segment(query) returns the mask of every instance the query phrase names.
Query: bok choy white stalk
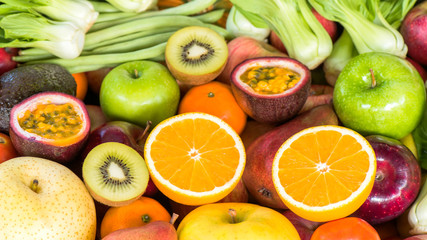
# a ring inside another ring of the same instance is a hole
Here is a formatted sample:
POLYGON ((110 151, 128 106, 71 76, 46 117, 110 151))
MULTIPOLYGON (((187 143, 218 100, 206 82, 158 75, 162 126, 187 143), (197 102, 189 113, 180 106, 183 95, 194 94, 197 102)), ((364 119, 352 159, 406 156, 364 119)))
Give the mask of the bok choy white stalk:
POLYGON ((411 206, 409 210, 408 217, 408 222, 411 228, 409 231, 410 235, 427 234, 427 183, 424 183, 417 198, 411 206))
POLYGON ((14 14, 8 15, 0 19, 0 27, 3 31, 0 37, 0 48, 8 47, 23 48, 34 47, 43 49, 59 57, 69 59, 77 57, 81 52, 84 45, 85 34, 84 31, 73 24, 69 22, 63 22, 50 20, 44 17, 28 13, 18 13, 14 14))
POLYGON ((95 22, 99 14, 94 8, 90 1, 84 0, 0 0, 2 2, 9 6, 21 9, 23 11, 27 11, 32 13, 36 12, 42 14, 51 20, 72 22, 74 24, 86 33, 95 22))
POLYGON ((133 12, 137 13, 157 8, 157 0, 107 0, 110 4, 124 12, 133 12))
MULTIPOLYGON (((339 74, 342 70, 348 61, 353 57, 359 54, 355 47, 353 42, 351 38, 346 30, 344 30, 343 33, 334 44, 334 48, 331 54, 325 61, 323 67, 325 74, 326 79, 329 84, 333 86, 334 85, 339 74)), ((401 23, 409 10, 413 7, 417 0, 381 0, 379 3, 379 9, 384 18, 394 29, 398 29, 400 27, 401 23)), ((365 17, 374 22, 375 16, 367 11, 362 11, 365 17)))
POLYGON ((309 0, 310 4, 324 17, 332 21, 335 21, 341 24, 351 37, 352 40, 359 54, 367 52, 386 52, 401 57, 405 57, 407 52, 407 47, 399 31, 389 24, 381 11, 380 4, 380 0, 309 0))
POLYGON ((226 29, 232 34, 236 37, 243 36, 247 36, 251 37, 260 41, 264 41, 269 35, 271 31, 269 28, 258 28, 253 25, 250 21, 233 6, 230 10, 226 23, 226 29))
POLYGON ((306 0, 265 0, 261 1, 257 0, 230 0, 238 10, 248 18, 254 26, 262 28, 267 26, 272 30, 276 32, 286 48, 290 57, 298 60, 304 64, 310 69, 313 69, 320 65, 330 54, 332 50, 332 40, 326 31, 313 14, 306 0))

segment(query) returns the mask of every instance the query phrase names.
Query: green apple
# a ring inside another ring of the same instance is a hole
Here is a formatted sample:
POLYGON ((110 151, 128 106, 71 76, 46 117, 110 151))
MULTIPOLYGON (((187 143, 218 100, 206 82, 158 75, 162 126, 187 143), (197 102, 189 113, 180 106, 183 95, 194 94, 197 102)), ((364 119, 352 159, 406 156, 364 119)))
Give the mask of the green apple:
POLYGON ((289 220, 283 215, 273 209, 250 203, 242 203, 232 202, 230 203, 215 203, 203 205, 195 209, 185 216, 178 226, 177 231, 179 240, 192 240, 196 239, 211 240, 228 240, 243 239, 248 240, 252 239, 261 240, 300 240, 298 232, 289 220))
POLYGON ((100 105, 105 115, 111 120, 120 120, 130 122, 144 127, 148 121, 152 121, 152 126, 156 126, 159 122, 176 114, 177 109, 180 97, 180 90, 177 82, 166 67, 159 63, 151 61, 134 61, 122 64, 114 68, 107 74, 102 82, 100 93, 100 105))
POLYGON ((391 137, 397 139, 401 139, 413 131, 420 121, 424 110, 426 99, 426 93, 422 79, 417 70, 406 60, 387 53, 370 52, 368 53, 360 54, 349 61, 340 74, 335 85, 333 95, 333 104, 339 118, 343 125, 356 131, 364 135, 372 135, 376 134, 391 137))
POLYGON ((56 239, 79 240, 94 240, 96 233, 96 212, 93 198, 92 198, 81 179, 65 166, 53 161, 41 158, 29 157, 17 157, 9 160, 0 164, 0 187, 1 191, 0 198, 0 239, 56 239))

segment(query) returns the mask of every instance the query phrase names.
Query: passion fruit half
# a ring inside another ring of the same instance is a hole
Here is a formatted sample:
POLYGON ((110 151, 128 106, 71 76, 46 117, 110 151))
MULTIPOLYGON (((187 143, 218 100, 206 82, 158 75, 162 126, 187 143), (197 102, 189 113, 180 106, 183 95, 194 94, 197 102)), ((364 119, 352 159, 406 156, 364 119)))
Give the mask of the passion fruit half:
POLYGON ((249 116, 257 121, 264 123, 279 123, 290 119, 296 115, 302 108, 308 97, 311 84, 311 72, 304 64, 294 59, 286 57, 261 57, 248 59, 242 62, 235 67, 231 74, 231 85, 233 93, 239 105, 249 116))
POLYGON ((23 100, 12 108, 10 116, 10 127, 9 132, 12 143, 17 151, 20 155, 46 158, 61 163, 67 163, 76 157, 84 146, 88 137, 90 130, 90 121, 88 113, 83 102, 74 96, 58 92, 43 92, 32 96, 23 100))

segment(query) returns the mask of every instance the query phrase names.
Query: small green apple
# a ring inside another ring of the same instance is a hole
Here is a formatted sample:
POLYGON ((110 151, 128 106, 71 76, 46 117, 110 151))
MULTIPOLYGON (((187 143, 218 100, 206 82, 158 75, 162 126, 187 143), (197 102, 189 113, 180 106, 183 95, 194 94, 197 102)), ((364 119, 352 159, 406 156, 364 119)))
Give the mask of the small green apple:
POLYGON ((349 61, 340 74, 335 85, 333 95, 333 103, 337 114, 343 125, 352 129, 364 135, 371 135, 375 134, 387 136, 397 139, 401 139, 413 131, 420 121, 424 110, 426 99, 426 93, 422 79, 417 70, 406 60, 387 53, 370 52, 368 53, 360 54, 349 61))
POLYGON ((127 121, 144 127, 148 121, 152 121, 152 126, 156 126, 159 122, 176 114, 177 109, 180 97, 180 90, 177 82, 166 67, 159 63, 151 61, 135 61, 122 64, 114 68, 106 75, 102 83, 100 91, 100 105, 104 113, 109 119, 127 121))
POLYGON ((185 216, 177 228, 178 239, 183 240, 191 240, 195 239, 214 240, 254 239, 261 240, 301 240, 296 229, 292 224, 285 216, 273 209, 250 203, 242 203, 232 202, 230 203, 215 203, 203 205, 195 209, 185 216))

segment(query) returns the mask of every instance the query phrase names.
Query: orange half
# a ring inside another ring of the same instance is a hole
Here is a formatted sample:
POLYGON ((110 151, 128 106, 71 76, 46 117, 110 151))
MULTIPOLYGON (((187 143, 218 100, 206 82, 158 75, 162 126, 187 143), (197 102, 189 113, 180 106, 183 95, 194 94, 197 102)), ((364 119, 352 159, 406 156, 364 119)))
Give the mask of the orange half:
POLYGON ((368 141, 358 133, 345 127, 328 125, 309 128, 297 133, 284 142, 277 152, 273 161, 272 176, 274 185, 279 195, 288 208, 304 218, 313 221, 324 222, 348 216, 359 208, 368 197, 373 187, 376 171, 376 160, 375 153, 368 141))
POLYGON ((245 166, 245 149, 239 136, 230 126, 218 117, 209 114, 192 112, 177 115, 163 121, 154 128, 148 137, 144 149, 145 159, 153 181, 162 193, 174 201, 188 205, 198 205, 215 202, 223 198, 231 192, 237 184, 241 177, 245 166))

